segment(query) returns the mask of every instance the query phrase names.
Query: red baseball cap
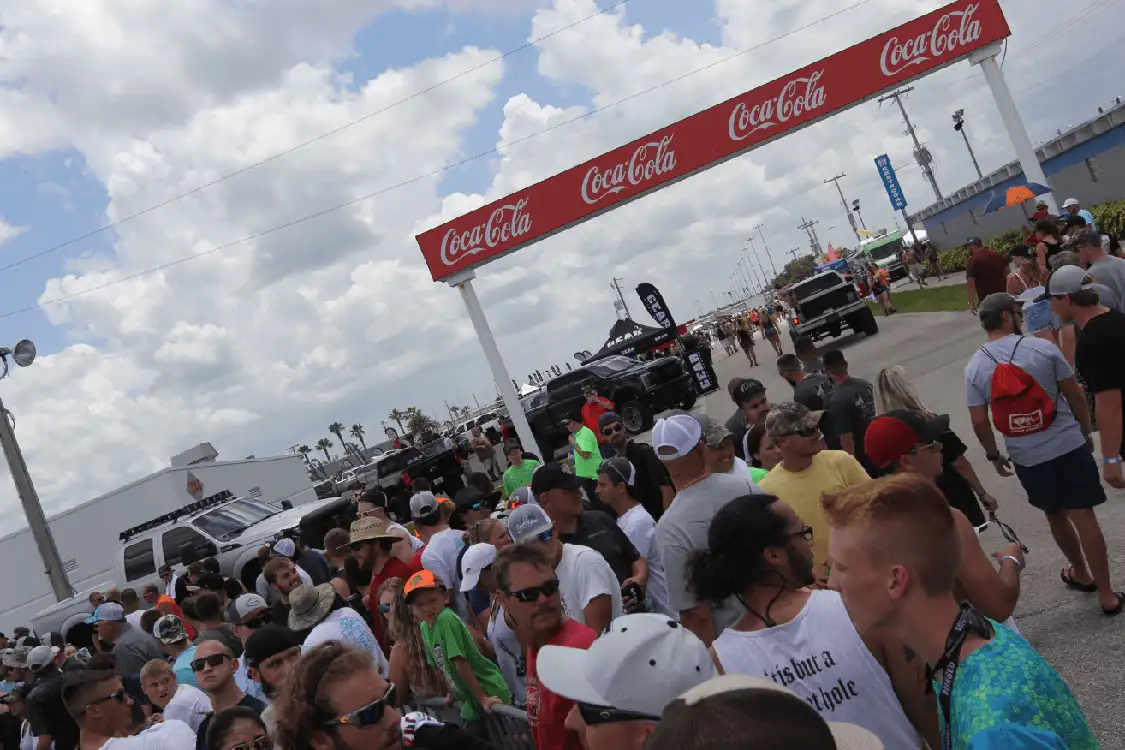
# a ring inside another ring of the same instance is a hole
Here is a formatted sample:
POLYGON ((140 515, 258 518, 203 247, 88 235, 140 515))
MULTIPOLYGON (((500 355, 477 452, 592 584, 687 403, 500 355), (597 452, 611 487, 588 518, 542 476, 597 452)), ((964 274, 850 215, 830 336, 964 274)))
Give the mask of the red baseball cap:
POLYGON ((949 417, 945 415, 925 417, 907 410, 894 410, 876 418, 870 423, 865 433, 864 442, 865 453, 873 465, 880 469, 886 469, 894 465, 919 444, 937 441, 942 433, 949 429, 949 417))

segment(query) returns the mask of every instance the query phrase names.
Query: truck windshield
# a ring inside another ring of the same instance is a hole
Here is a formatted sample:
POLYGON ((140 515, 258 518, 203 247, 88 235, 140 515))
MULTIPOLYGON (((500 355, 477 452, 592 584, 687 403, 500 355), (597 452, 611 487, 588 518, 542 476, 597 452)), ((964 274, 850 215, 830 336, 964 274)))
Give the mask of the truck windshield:
POLYGON ((193 520, 191 524, 218 541, 226 541, 236 536, 251 526, 280 512, 279 508, 266 502, 244 499, 240 499, 215 509, 193 520))
POLYGON ((897 255, 903 248, 901 240, 895 240, 874 249, 868 251, 873 260, 878 261, 886 259, 897 255))
POLYGON ((587 368, 598 373, 612 373, 628 369, 636 364, 636 362, 625 357, 619 356, 610 356, 592 363, 587 368))

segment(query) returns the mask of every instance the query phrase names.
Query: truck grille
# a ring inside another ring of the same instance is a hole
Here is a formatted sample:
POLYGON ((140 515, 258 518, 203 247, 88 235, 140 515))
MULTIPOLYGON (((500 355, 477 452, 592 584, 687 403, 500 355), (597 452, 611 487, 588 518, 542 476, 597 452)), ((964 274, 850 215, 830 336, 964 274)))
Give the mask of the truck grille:
POLYGON ((799 307, 801 315, 801 320, 806 321, 817 318, 831 310, 845 307, 853 303, 855 295, 854 290, 849 287, 842 287, 824 293, 811 300, 800 302, 799 307))

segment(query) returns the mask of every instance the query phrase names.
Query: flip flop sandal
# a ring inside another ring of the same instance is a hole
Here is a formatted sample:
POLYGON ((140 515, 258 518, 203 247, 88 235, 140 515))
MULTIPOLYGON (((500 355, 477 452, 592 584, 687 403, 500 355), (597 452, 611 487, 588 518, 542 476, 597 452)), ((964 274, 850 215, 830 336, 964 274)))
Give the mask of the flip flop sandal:
POLYGON ((1125 594, 1118 592, 1116 593, 1117 601, 1117 606, 1110 610, 1102 609, 1103 615, 1112 617, 1120 614, 1125 608, 1125 594))
POLYGON ((1065 585, 1070 588, 1085 593, 1094 593, 1098 590, 1095 583, 1083 584, 1076 581, 1073 577, 1073 570, 1072 566, 1066 566, 1061 571, 1061 578, 1065 585))

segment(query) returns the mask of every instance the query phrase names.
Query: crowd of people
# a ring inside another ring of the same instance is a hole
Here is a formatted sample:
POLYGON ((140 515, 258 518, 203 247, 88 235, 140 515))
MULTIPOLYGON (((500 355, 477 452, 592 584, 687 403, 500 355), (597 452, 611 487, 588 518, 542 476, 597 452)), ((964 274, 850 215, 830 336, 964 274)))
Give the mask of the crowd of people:
MULTIPOLYGON (((997 512, 949 419, 928 409, 902 367, 884 368, 872 382, 852 376, 844 354, 798 337, 791 355, 778 348, 777 372, 792 391, 773 402, 759 379, 734 378, 727 389, 736 410, 726 422, 677 411, 656 422, 648 444, 629 436, 611 400, 592 391, 568 421, 574 467, 530 454, 518 443, 474 435, 464 488, 447 498, 416 479, 407 517, 399 517, 380 487, 355 486, 347 519, 320 539, 281 538, 259 552, 263 572, 251 588, 223 575, 214 557, 161 573, 162 585, 98 592, 89 648, 75 649, 61 633, 0 635, 0 740, 6 750, 301 750, 494 749, 501 734, 539 750, 724 750, 728 748, 1095 748, 1099 746, 1065 681, 1021 636, 1014 618, 1027 551, 997 512), (986 551, 977 532, 995 522, 1008 543, 986 551)), ((1068 561, 1060 582, 1073 591, 1095 595, 1105 616, 1120 614, 1125 597, 1112 586, 1107 548, 1094 510, 1106 497, 1102 482, 1121 488, 1123 314, 1107 295, 1125 274, 1086 229, 1073 265, 1048 250, 1049 273, 1025 299, 986 286, 987 256, 975 250, 976 310, 986 340, 965 368, 966 405, 975 437, 1000 476, 1016 475, 1068 561), (1026 305, 1044 303, 1053 319, 1044 332, 1025 336, 1026 305), (1071 354, 1059 346, 1066 327, 1074 328, 1071 354), (1101 477, 1093 439, 1095 419, 1100 432, 1101 477)), ((756 310, 741 321, 763 333, 773 319, 756 310)), ((1030 252, 1017 274, 1040 273, 1030 252)))

